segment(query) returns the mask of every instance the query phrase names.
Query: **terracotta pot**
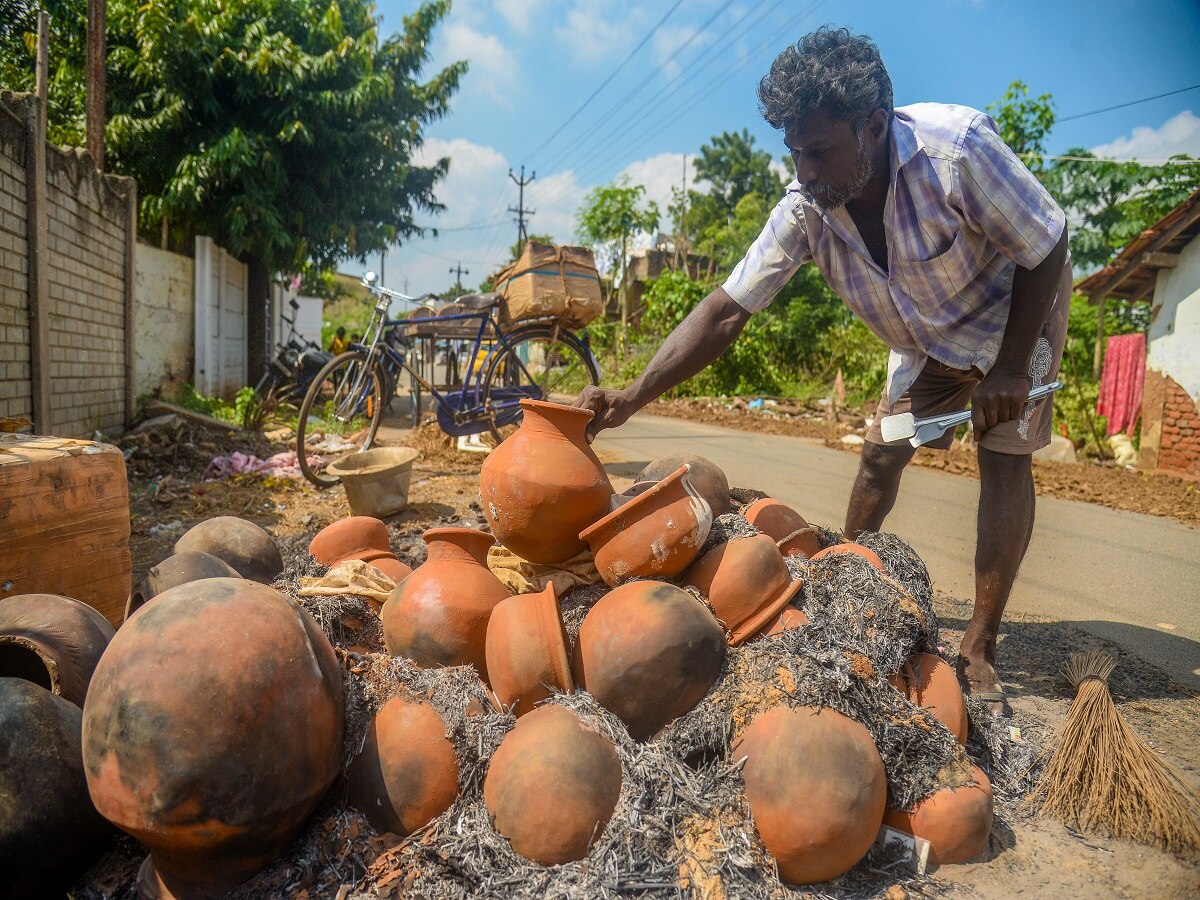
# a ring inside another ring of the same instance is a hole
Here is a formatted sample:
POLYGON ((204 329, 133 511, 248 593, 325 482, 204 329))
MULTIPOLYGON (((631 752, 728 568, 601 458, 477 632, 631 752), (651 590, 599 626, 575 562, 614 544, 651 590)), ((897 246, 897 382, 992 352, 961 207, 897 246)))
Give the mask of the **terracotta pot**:
POLYGON ((518 717, 528 714, 537 703, 551 696, 551 688, 566 694, 573 690, 568 651, 569 644, 553 585, 549 584, 542 592, 506 598, 495 607, 487 627, 486 658, 489 682, 497 698, 505 709, 513 708, 518 717))
POLYGON ((495 606, 511 594, 486 566, 487 551, 494 543, 493 536, 477 530, 462 528, 435 528, 424 533, 429 552, 425 563, 397 585, 380 611, 387 650, 391 655, 407 657, 423 668, 472 664, 485 682, 488 678, 485 644, 488 621, 495 606))
POLYGON ((635 740, 645 740, 696 705, 714 684, 723 664, 726 648, 723 630, 705 606, 682 589, 659 581, 630 582, 609 592, 587 613, 578 635, 572 670, 576 684, 590 692, 598 702, 622 719, 635 740))
POLYGON ((785 607, 767 632, 768 635, 772 636, 807 625, 809 620, 805 612, 800 608, 790 605, 785 607))
POLYGON ((339 562, 349 559, 369 561, 369 558, 383 554, 391 554, 390 540, 386 525, 379 519, 367 516, 350 516, 328 525, 315 535, 309 545, 309 551, 316 561, 325 566, 332 566, 339 562))
POLYGON ((695 587, 706 595, 718 619, 730 633, 729 644, 736 646, 770 626, 778 617, 783 608, 793 601, 803 587, 802 580, 792 581, 784 560, 774 542, 768 535, 760 534, 723 543, 710 550, 682 576, 682 581, 695 587))
POLYGON ((640 472, 635 481, 661 481, 684 464, 690 467, 689 477, 694 487, 708 503, 714 518, 733 511, 733 504, 730 497, 728 480, 723 470, 710 460, 700 455, 683 453, 671 455, 654 460, 640 472))
POLYGON ((987 849, 993 820, 993 794, 990 781, 979 767, 972 765, 971 770, 975 784, 952 788, 944 788, 919 801, 911 812, 888 809, 883 818, 884 824, 925 839, 930 843, 930 862, 938 865, 963 863, 975 858, 987 849))
POLYGON ((746 793, 758 833, 778 864, 780 876, 786 882, 803 885, 822 882, 847 872, 866 854, 876 837, 884 812, 887 790, 883 764, 869 733, 862 725, 830 709, 777 707, 756 717, 732 751, 732 759, 748 758, 743 769, 746 793))
POLYGON ((409 566, 394 556, 387 555, 368 560, 368 564, 378 569, 389 577, 397 584, 412 574, 414 570, 409 566))
POLYGON ((377 830, 405 836, 422 827, 449 808, 459 793, 459 769, 455 749, 445 734, 445 722, 430 704, 393 697, 383 705, 369 727, 362 750, 352 763, 347 774, 351 804, 364 813, 377 830))
POLYGON ((132 591, 126 604, 124 620, 128 620, 132 614, 157 595, 181 584, 213 577, 242 577, 239 573, 222 560, 207 553, 193 551, 172 555, 150 569, 147 574, 132 591))
POLYGON ((810 557, 810 561, 816 561, 831 556, 843 554, 853 554, 865 559, 881 572, 886 572, 886 568, 879 557, 871 550, 859 544, 852 542, 843 542, 821 550, 810 557))
POLYGON ((97 663, 114 634, 113 628, 97 610, 71 598, 49 594, 26 594, 0 599, 0 677, 14 677, 28 680, 81 707, 97 663))
POLYGON ((551 564, 571 558, 585 547, 578 533, 608 514, 613 491, 605 471, 586 440, 586 428, 594 414, 589 411, 542 401, 522 400, 523 417, 521 427, 487 456, 481 468, 480 487, 483 512, 497 540, 522 559, 539 564, 551 564))
POLYGON ((696 557, 708 536, 713 520, 711 509, 691 484, 688 465, 684 465, 659 482, 638 493, 612 512, 580 533, 593 552, 596 566, 605 583, 614 586, 633 577, 654 577, 671 578, 683 571, 696 557))
POLYGON ((188 583, 164 592, 134 615, 117 633, 97 667, 83 710, 83 752, 89 790, 99 813, 149 847, 152 859, 141 877, 141 888, 157 896, 213 897, 223 894, 270 863, 297 833, 341 770, 344 713, 341 670, 330 644, 309 614, 273 589, 244 579, 214 578, 188 583))
POLYGON ((81 749, 81 710, 72 702, 22 678, 0 677, 0 873, 0 898, 60 897, 102 852, 111 833, 108 823, 97 813, 88 794, 81 749))
POLYGON ((888 677, 889 683, 912 702, 927 709, 953 733, 959 743, 965 746, 968 734, 969 722, 965 700, 954 669, 937 655, 926 653, 910 656, 900 671, 888 677))
POLYGON ((592 842, 599 837, 618 803, 622 780, 621 762, 611 741, 583 722, 574 712, 559 706, 544 706, 521 718, 493 754, 484 783, 484 801, 496 831, 508 839, 517 854, 545 865, 555 865, 584 858, 592 842))
POLYGON ((231 516, 219 516, 197 524, 182 536, 174 546, 174 553, 178 554, 191 551, 205 552, 225 561, 244 578, 268 585, 283 572, 283 560, 275 541, 265 530, 249 521, 231 516))
POLYGON ((784 556, 811 557, 822 549, 814 531, 803 517, 789 507, 771 498, 762 498, 746 506, 741 515, 753 526, 774 539, 784 556))

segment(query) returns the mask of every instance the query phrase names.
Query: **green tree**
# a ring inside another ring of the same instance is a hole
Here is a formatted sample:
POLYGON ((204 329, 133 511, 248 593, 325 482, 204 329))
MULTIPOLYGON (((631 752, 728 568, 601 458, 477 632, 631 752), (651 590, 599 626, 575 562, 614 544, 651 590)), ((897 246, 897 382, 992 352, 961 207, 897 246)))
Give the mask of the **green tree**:
POLYGON ((985 107, 996 122, 999 134, 1005 142, 1025 163, 1032 172, 1040 177, 1045 170, 1046 139, 1055 124, 1056 116, 1052 96, 1047 93, 1034 98, 1029 96, 1028 87, 1023 81, 1018 80, 1011 83, 1000 100, 985 107))
POLYGON ((755 149, 754 137, 744 129, 736 133, 725 132, 710 139, 709 143, 702 145, 695 162, 696 179, 708 182, 707 193, 692 188, 687 191, 686 220, 683 216, 685 207, 680 191, 675 191, 669 209, 677 232, 685 234, 692 246, 702 252, 711 252, 710 248, 719 238, 713 233, 729 225, 734 217, 739 202, 749 194, 755 194, 772 203, 785 186, 773 167, 770 152, 755 149))
POLYGON ((36 87, 37 12, 44 10, 51 16, 48 40, 48 91, 47 135, 51 143, 81 147, 85 142, 85 82, 87 11, 86 0, 0 0, 0 87, 17 92, 34 92, 36 87))
MULTIPOLYGON (((553 236, 544 234, 528 234, 527 241, 554 245, 556 242, 553 236)), ((523 249, 523 245, 519 240, 509 247, 509 254, 511 259, 516 260, 523 249)))

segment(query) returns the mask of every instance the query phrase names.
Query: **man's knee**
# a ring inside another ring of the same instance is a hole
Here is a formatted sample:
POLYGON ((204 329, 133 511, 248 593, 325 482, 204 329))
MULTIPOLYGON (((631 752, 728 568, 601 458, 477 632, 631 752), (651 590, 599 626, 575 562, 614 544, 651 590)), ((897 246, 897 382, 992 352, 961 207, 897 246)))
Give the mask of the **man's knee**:
POLYGON ((898 446, 864 443, 858 475, 859 479, 875 484, 888 484, 898 480, 916 450, 907 445, 898 446))
POLYGON ((981 481, 994 479, 1002 482, 1014 479, 1025 480, 1032 480, 1032 457, 1028 454, 1011 454, 998 452, 979 446, 978 457, 981 481))

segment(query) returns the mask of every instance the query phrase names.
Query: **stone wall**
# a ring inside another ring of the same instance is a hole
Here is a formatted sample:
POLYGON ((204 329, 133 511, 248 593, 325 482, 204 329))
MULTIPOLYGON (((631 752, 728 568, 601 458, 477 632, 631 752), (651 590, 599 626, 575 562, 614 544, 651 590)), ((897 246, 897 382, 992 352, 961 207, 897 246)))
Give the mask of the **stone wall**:
POLYGON ((1185 389, 1172 378, 1164 377, 1165 386, 1162 419, 1162 435, 1157 468, 1179 471, 1200 475, 1200 413, 1195 402, 1185 389))

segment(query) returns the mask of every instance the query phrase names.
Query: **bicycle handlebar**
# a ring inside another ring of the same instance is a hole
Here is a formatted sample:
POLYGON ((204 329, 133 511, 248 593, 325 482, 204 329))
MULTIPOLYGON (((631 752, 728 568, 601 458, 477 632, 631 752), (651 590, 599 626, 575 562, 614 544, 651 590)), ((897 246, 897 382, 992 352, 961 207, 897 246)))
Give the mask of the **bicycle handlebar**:
MULTIPOLYGON (((378 297, 386 297, 390 300, 396 300, 416 304, 420 304, 430 299, 437 299, 438 295, 431 292, 417 297, 410 296, 384 287, 375 283, 375 272, 366 272, 362 279, 362 285, 372 294, 378 297)), ((497 296, 493 293, 483 293, 471 292, 456 297, 453 302, 458 303, 478 298, 486 298, 490 300, 497 296)))

